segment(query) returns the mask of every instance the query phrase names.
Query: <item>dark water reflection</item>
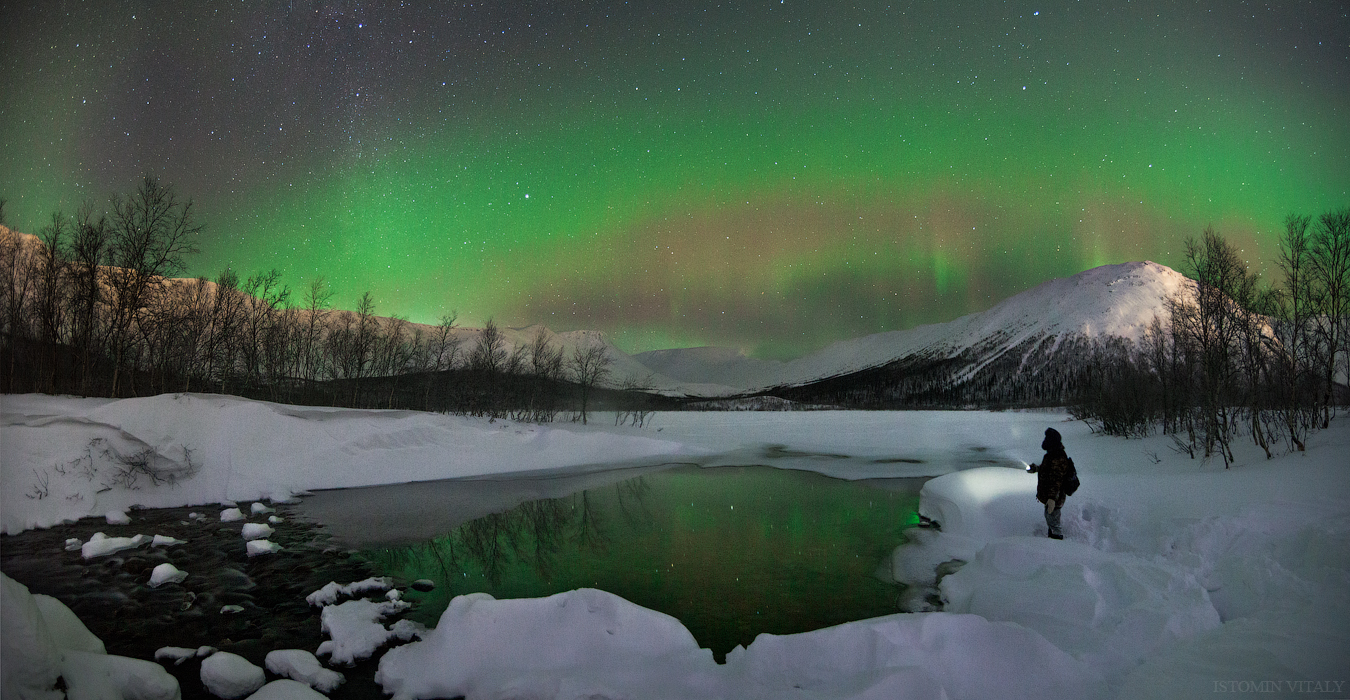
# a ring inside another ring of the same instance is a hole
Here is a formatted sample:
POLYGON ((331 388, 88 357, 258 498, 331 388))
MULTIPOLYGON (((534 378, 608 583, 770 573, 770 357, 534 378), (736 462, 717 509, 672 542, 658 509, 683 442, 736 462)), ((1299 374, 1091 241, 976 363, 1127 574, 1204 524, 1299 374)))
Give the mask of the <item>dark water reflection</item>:
POLYGON ((806 472, 759 467, 679 468, 651 473, 560 497, 535 500, 467 522, 432 540, 402 547, 369 549, 362 552, 377 569, 406 579, 429 578, 437 582, 436 591, 416 595, 422 602, 415 617, 433 626, 453 595, 484 591, 498 598, 538 597, 582 587, 599 588, 680 619, 719 658, 737 644, 748 644, 761 632, 788 634, 896 612, 897 586, 885 579, 891 551, 903 540, 902 530, 917 523, 919 479, 849 482, 806 472))

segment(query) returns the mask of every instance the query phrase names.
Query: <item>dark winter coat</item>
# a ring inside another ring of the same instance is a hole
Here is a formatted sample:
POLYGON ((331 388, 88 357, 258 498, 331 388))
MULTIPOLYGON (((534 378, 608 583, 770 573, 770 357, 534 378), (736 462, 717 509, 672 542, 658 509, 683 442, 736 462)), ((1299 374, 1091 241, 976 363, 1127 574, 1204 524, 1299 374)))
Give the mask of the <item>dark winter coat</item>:
POLYGON ((1048 452, 1039 467, 1033 466, 1032 471, 1038 474, 1038 479, 1036 497, 1039 502, 1059 501, 1066 497, 1066 483, 1075 470, 1072 461, 1062 448, 1056 452, 1048 452))
POLYGON ((1040 465, 1030 465, 1030 471, 1038 474, 1036 498, 1042 503, 1062 501, 1069 493, 1077 488, 1077 479, 1076 470, 1072 461, 1067 455, 1063 446, 1061 436, 1055 429, 1051 428, 1046 430, 1041 447, 1046 450, 1046 454, 1040 465))

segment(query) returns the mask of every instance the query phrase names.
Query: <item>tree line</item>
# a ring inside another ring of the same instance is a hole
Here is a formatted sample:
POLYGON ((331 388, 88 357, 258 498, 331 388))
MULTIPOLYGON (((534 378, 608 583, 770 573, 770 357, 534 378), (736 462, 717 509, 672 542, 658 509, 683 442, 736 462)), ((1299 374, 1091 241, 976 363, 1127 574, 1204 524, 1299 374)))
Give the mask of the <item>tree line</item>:
POLYGON ((541 327, 530 343, 509 344, 501 329, 491 321, 469 341, 461 337, 453 313, 428 329, 399 316, 379 317, 371 293, 362 294, 353 311, 332 308, 333 293, 321 278, 315 278, 297 296, 275 269, 243 277, 228 268, 214 278, 178 279, 202 229, 191 203, 154 177, 145 177, 131 195, 115 195, 106 213, 86 204, 72 217, 56 212, 34 239, 0 227, 0 389, 7 393, 38 392, 121 398, 171 392, 216 392, 290 403, 367 408, 404 408, 548 422, 562 417, 585 421, 598 404, 645 412, 662 404, 658 396, 606 388, 612 360, 596 337, 567 353, 541 327))
POLYGON ((1338 406, 1347 404, 1345 380, 1350 356, 1350 211, 1349 207, 1317 217, 1290 215, 1280 239, 1276 261, 1281 274, 1280 285, 1268 286, 1243 262, 1239 250, 1211 228, 1186 244, 1184 272, 1193 284, 1166 299, 1164 317, 1155 317, 1138 342, 1112 338, 1096 342, 1080 372, 1073 412, 1107 434, 1142 436, 1159 430, 1172 437, 1176 449, 1192 456, 1219 457, 1227 467, 1233 459, 1232 444, 1246 434, 1269 458, 1280 445, 1301 452, 1311 431, 1327 427, 1338 406))

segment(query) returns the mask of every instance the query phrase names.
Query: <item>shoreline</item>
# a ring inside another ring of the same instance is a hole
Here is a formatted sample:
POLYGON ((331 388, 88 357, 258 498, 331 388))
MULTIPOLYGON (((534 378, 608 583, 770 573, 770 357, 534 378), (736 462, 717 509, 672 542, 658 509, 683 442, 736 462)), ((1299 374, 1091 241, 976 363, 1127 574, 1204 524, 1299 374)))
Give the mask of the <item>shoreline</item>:
MULTIPOLYGON (((220 522, 220 505, 130 510, 131 524, 113 525, 93 517, 44 529, 32 529, 16 535, 0 535, 0 570, 33 591, 62 600, 105 645, 108 653, 155 662, 154 651, 165 646, 197 647, 205 645, 240 655, 261 668, 267 653, 279 649, 303 649, 313 653, 326 638, 320 629, 320 610, 307 605, 305 596, 332 581, 343 584, 375 575, 371 565, 333 542, 322 526, 302 518, 294 505, 271 504, 282 519, 269 539, 283 548, 274 554, 247 557, 240 522, 220 522), (65 551, 68 537, 87 541, 96 531, 114 537, 160 534, 187 541, 182 544, 155 548, 147 545, 84 561, 79 550, 65 551), (166 561, 189 574, 182 583, 148 587, 151 569, 166 561), (232 614, 220 612, 224 605, 239 605, 245 610, 232 614), (204 514, 205 520, 190 520, 189 513, 204 514)), ((328 696, 336 700, 386 697, 374 680, 378 654, 352 667, 333 666, 348 679, 328 696)), ((190 659, 179 665, 156 662, 179 680, 183 700, 216 699, 200 684, 200 659, 190 659)), ((249 521, 266 521, 266 515, 254 516, 249 521)))

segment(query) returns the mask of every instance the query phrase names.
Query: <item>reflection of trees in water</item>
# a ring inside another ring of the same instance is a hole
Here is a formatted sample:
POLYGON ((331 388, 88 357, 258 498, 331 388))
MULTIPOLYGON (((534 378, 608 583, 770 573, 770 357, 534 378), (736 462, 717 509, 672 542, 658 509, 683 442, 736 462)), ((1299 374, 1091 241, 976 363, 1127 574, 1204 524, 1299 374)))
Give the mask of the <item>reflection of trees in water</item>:
POLYGON ((651 487, 645 478, 640 477, 615 484, 616 498, 621 512, 630 526, 635 528, 653 522, 653 517, 646 504, 646 500, 651 487))
MULTIPOLYGON (((493 587, 501 583, 506 567, 515 561, 533 568, 544 580, 551 580, 559 555, 567 546, 575 544, 578 550, 604 552, 610 540, 601 506, 601 489, 554 499, 546 499, 526 502, 509 511, 487 515, 465 524, 450 533, 427 542, 400 548, 390 548, 367 553, 373 563, 384 570, 411 568, 424 576, 439 570, 441 582, 447 582, 476 566, 493 587)), ((651 487, 643 476, 614 484, 614 497, 625 521, 631 528, 649 524, 654 519, 646 503, 651 487)))

